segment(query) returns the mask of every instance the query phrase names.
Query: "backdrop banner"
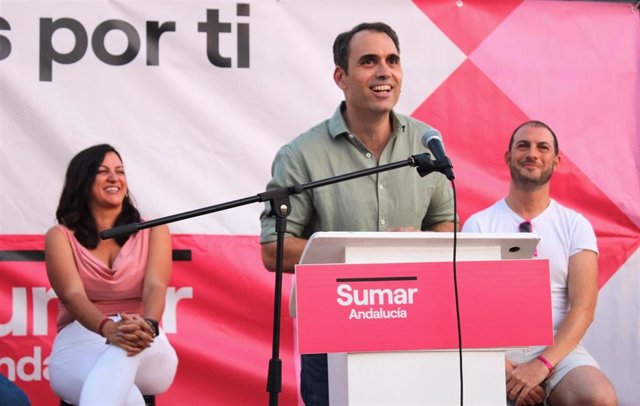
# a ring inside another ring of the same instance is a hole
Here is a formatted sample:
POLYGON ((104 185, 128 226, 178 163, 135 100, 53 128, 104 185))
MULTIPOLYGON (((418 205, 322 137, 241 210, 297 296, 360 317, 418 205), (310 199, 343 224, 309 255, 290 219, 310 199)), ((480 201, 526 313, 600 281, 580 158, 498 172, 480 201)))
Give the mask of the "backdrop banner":
MULTIPOLYGON (((301 0, 201 1, 155 0, 31 1, 0 0, 0 372, 25 390, 35 406, 57 404, 49 387, 48 361, 55 332, 57 300, 46 278, 42 236, 53 224, 67 164, 75 153, 97 143, 110 143, 122 153, 131 190, 146 220, 256 195, 264 191, 277 148, 332 114, 344 95, 333 81, 332 43, 336 35, 363 21, 385 21, 398 31, 404 72, 403 92, 396 110, 424 121, 440 130, 455 170, 461 221, 507 194, 509 175, 503 159, 510 133, 521 122, 534 118, 548 123, 558 135, 563 164, 555 176, 551 193, 556 200, 583 213, 593 224, 598 237, 600 294, 595 319, 584 342, 616 386, 621 406, 636 404, 640 391, 635 378, 640 360, 640 204, 640 80, 640 25, 638 9, 627 3, 540 1, 483 2, 442 0, 316 1, 301 0)), ((173 223, 174 267, 163 324, 181 359, 174 385, 157 399, 158 405, 192 404, 255 405, 267 403, 266 379, 272 339, 274 276, 262 266, 258 236, 260 203, 173 223)), ((283 311, 281 352, 284 382, 279 404, 298 405, 296 361, 292 319, 283 311)), ((289 301, 291 278, 284 277, 283 309, 289 301)))

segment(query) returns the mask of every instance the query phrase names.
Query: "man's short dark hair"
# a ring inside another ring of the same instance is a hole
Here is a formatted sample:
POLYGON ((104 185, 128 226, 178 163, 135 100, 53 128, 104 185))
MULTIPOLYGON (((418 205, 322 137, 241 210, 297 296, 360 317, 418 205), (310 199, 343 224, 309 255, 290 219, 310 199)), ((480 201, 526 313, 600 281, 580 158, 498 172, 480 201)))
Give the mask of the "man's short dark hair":
POLYGON ((333 45, 333 56, 335 65, 341 67, 347 74, 348 72, 349 45, 353 36, 360 31, 369 30, 387 34, 392 40, 399 54, 400 51, 399 42, 396 32, 388 25, 382 22, 375 22, 371 23, 362 23, 354 27, 350 30, 339 34, 336 38, 333 45))
POLYGON ((540 121, 536 120, 531 120, 526 122, 519 125, 513 132, 510 138, 508 150, 510 151, 513 145, 515 134, 521 129, 527 127, 535 127, 544 128, 548 130, 551 134, 553 138, 553 143, 555 155, 559 155, 559 150, 558 141, 556 135, 552 129, 546 124, 540 121))

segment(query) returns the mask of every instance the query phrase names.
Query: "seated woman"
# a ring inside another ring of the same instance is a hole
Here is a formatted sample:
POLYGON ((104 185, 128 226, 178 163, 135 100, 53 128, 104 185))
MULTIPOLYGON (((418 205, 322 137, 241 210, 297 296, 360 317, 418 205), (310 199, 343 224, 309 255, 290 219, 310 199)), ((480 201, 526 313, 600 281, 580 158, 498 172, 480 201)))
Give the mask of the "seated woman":
POLYGON ((166 225, 143 230, 131 235, 109 240, 100 240, 98 232, 123 224, 139 222, 142 218, 131 200, 121 156, 112 146, 103 144, 85 149, 76 155, 69 164, 56 216, 58 223, 47 232, 45 242, 46 269, 49 280, 60 301, 56 335, 49 363, 50 384, 54 392, 64 401, 77 405, 144 405, 143 395, 158 394, 167 390, 173 382, 178 362, 176 353, 158 323, 164 311, 166 290, 170 279, 172 262, 170 234, 166 225))

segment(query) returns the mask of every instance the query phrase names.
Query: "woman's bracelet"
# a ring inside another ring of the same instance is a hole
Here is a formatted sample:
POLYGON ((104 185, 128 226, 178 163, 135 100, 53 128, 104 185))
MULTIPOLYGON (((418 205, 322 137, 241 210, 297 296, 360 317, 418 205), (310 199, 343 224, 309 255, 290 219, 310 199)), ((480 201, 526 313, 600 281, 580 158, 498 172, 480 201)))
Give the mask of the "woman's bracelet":
POLYGON ((145 322, 150 326, 153 331, 153 336, 154 338, 158 336, 159 334, 159 328, 158 321, 152 318, 144 318, 145 322))
POLYGON ((110 318, 105 316, 101 321, 98 326, 98 330, 97 330, 99 334, 100 335, 104 337, 106 337, 105 336, 102 331, 103 328, 106 323, 111 320, 110 318))
POLYGON ((544 356, 540 355, 539 355, 535 358, 538 360, 546 367, 549 369, 549 373, 551 373, 553 371, 554 367, 544 356))

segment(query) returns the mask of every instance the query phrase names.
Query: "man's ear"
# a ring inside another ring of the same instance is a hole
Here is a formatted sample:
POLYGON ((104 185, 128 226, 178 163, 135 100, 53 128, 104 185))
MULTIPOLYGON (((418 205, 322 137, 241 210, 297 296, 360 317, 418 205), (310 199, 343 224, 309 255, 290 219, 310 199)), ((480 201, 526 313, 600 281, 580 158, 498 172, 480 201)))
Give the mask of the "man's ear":
POLYGON ((510 151, 506 151, 504 155, 504 161, 507 166, 509 166, 510 158, 511 160, 511 155, 510 151))
POLYGON ((554 170, 560 167, 562 160, 560 155, 559 154, 554 157, 554 170))
POLYGON ((342 67, 336 66, 333 74, 334 80, 338 87, 343 90, 345 89, 344 77, 346 76, 346 73, 342 67))

